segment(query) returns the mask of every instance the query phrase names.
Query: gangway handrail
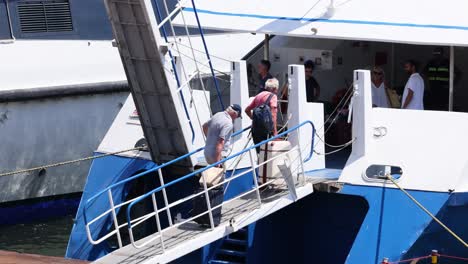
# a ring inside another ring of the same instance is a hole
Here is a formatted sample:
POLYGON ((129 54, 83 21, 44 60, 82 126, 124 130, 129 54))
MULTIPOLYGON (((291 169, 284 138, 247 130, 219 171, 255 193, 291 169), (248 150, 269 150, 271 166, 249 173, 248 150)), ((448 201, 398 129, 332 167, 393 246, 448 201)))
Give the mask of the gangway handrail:
MULTIPOLYGON (((163 168, 199 152, 206 147, 201 147, 191 152, 165 163, 116 183, 112 184, 90 198, 86 202, 83 211, 83 216, 88 240, 93 244, 98 244, 100 243, 112 235, 117 234, 119 239, 119 243, 121 245, 119 229, 127 225, 131 229, 131 223, 138 222, 139 219, 130 220, 129 213, 132 205, 148 197, 152 193, 147 193, 145 194, 114 206, 112 196, 112 189, 123 184, 150 173, 161 170, 163 168), (116 218, 116 209, 125 205, 130 204, 127 210, 127 223, 123 224, 114 223, 117 228, 106 235, 96 240, 94 240, 89 226, 101 218, 111 213, 113 214, 114 222, 116 218), (110 202, 112 207, 94 218, 88 222, 86 213, 89 203, 90 203, 106 192, 108 193, 110 202)), ((188 178, 205 170, 211 168, 231 159, 243 154, 259 146, 279 138, 298 129, 306 124, 310 124, 312 128, 311 142, 310 146, 311 146, 310 152, 307 158, 300 162, 308 162, 312 157, 316 130, 314 124, 310 121, 305 121, 267 140, 265 140, 238 153, 213 164, 182 177, 164 185, 150 192, 154 193, 169 186, 188 178)), ((232 134, 231 139, 252 128, 249 126, 232 134)), ((159 209, 162 210, 167 210, 173 207, 166 204, 166 207, 159 209)), ((241 176, 241 174, 226 180, 229 181, 241 176)))
MULTIPOLYGON (((197 149, 165 163, 159 165, 155 167, 120 181, 109 186, 99 192, 86 200, 83 211, 83 214, 85 225, 88 225, 88 219, 87 221, 86 211, 88 204, 95 200, 102 195, 112 189, 125 183, 127 183, 133 180, 141 177, 150 173, 155 172, 168 166, 178 162, 195 154, 203 150, 204 150, 205 146, 204 146, 197 149)), ((237 131, 230 136, 233 138, 245 132, 246 131, 250 130, 251 126, 249 126, 237 131)), ((107 213, 111 212, 108 209, 107 213)))
POLYGON ((267 143, 275 140, 280 138, 285 135, 297 130, 304 125, 309 124, 312 126, 312 136, 311 149, 308 157, 304 161, 308 161, 312 158, 314 142, 315 128, 314 124, 311 121, 307 120, 279 134, 268 139, 264 140, 241 151, 235 154, 197 170, 177 179, 165 184, 150 191, 131 202, 127 208, 127 223, 130 230, 132 228, 131 223, 130 217, 131 209, 135 204, 147 198, 153 194, 175 184, 199 174, 207 170, 217 166, 225 162, 241 155, 251 150, 267 143))

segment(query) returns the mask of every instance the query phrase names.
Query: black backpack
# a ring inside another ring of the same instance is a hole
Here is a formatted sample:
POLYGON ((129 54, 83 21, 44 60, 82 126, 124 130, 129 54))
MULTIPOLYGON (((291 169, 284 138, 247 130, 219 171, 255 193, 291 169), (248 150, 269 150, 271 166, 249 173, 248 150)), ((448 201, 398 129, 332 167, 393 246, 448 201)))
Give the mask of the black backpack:
POLYGON ((253 110, 252 127, 253 132, 254 131, 262 131, 270 133, 273 132, 273 120, 270 105, 269 106, 271 98, 275 95, 271 93, 267 100, 261 105, 257 107, 253 110))

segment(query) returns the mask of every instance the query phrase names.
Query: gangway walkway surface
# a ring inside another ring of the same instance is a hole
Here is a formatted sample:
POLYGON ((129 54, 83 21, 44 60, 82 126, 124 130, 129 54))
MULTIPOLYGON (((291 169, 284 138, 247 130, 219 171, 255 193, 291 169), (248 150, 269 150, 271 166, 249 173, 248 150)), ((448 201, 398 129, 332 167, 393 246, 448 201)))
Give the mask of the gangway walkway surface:
MULTIPOLYGON (((254 193, 222 206, 222 217, 221 224, 213 229, 203 227, 194 222, 189 222, 171 230, 164 234, 165 251, 163 252, 161 245, 158 239, 147 245, 139 249, 130 244, 99 259, 92 263, 118 263, 122 264, 143 263, 166 263, 174 260, 206 245, 228 235, 277 211, 282 209, 295 202, 286 188, 280 191, 270 190, 263 191, 261 195, 262 201, 262 205, 260 208, 254 193), (230 221, 235 218, 235 222, 230 221)), ((311 182, 307 182, 302 186, 297 188, 297 199, 301 199, 313 193, 313 186, 311 182)), ((137 241, 139 245, 159 234, 155 234, 137 241)))

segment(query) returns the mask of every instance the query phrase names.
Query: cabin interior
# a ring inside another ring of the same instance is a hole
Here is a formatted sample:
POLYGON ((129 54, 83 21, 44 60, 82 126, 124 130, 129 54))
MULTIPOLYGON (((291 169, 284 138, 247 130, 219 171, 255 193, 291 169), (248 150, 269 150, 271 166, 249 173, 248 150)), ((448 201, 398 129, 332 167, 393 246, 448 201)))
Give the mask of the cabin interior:
MULTIPOLYGON (((420 45, 364 41, 306 38, 283 36, 273 36, 269 42, 269 59, 272 65, 270 73, 279 80, 281 85, 286 83, 287 65, 292 64, 302 64, 307 60, 312 60, 315 64, 314 76, 321 86, 320 102, 332 103, 334 97, 339 90, 348 88, 352 81, 352 71, 356 69, 370 69, 374 66, 381 66, 385 73, 387 88, 395 89, 400 96, 408 78, 403 68, 404 61, 411 59, 417 62, 424 79, 428 82, 422 71, 429 61, 434 58, 433 51, 437 46, 420 45)), ((464 47, 454 47, 454 61, 455 67, 459 72, 459 76, 455 76, 454 91, 453 111, 468 112, 468 105, 465 103, 468 97, 468 90, 463 88, 468 86, 468 76, 463 72, 468 66, 468 50, 464 47)), ((248 59, 248 63, 253 70, 252 77, 257 79, 256 66, 260 60, 264 58, 264 50, 263 46, 248 59)), ((449 61, 450 57, 450 47, 440 46, 443 50, 443 58, 449 61)), ((251 91, 255 91, 255 87, 251 87, 251 91)))

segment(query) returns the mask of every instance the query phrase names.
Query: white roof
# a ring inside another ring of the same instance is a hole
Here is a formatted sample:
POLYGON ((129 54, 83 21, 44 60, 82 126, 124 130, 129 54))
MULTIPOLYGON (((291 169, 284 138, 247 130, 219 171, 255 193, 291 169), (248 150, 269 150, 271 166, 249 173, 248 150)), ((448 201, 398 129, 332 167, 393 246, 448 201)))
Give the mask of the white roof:
MULTIPOLYGON (((468 0, 449 0, 445 1, 435 0, 329 0, 322 1, 298 0, 279 1, 265 0, 238 0, 234 1, 216 0, 196 0, 195 4, 202 26, 206 28, 239 31, 255 32, 308 37, 364 40, 407 43, 468 46, 468 17, 465 13, 468 9, 468 0)), ((187 23, 191 26, 197 26, 191 1, 185 1, 184 13, 187 23)), ((176 20, 177 24, 182 24, 180 13, 176 20)))

